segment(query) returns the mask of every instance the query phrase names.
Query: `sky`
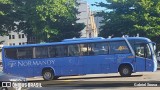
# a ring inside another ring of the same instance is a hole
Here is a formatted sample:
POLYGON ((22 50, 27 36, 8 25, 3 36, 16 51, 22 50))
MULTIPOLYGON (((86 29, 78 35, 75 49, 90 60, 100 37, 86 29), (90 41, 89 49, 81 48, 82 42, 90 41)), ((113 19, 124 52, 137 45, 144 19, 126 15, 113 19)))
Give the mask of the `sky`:
POLYGON ((90 5, 93 4, 96 2, 106 2, 106 0, 84 0, 87 1, 88 5, 89 4, 92 11, 99 10, 104 10, 106 8, 103 8, 90 5))

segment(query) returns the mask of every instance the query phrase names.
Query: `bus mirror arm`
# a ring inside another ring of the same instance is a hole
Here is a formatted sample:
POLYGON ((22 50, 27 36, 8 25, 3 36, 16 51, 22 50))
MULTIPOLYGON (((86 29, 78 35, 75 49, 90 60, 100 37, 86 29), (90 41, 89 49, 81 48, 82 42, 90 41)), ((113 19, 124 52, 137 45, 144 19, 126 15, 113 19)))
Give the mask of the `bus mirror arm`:
POLYGON ((149 42, 152 43, 154 51, 156 50, 156 43, 154 42, 149 42))
POLYGON ((156 46, 154 44, 153 49, 154 47, 154 52, 156 50, 156 46))
POLYGON ((152 42, 154 51, 156 50, 156 43, 154 42, 152 42))

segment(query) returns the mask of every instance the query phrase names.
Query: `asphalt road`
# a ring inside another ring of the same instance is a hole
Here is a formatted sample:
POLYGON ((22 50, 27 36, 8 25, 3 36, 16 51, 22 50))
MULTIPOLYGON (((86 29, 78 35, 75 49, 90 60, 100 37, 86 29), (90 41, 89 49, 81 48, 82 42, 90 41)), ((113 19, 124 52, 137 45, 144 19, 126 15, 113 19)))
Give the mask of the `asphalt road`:
POLYGON ((122 77, 118 74, 120 73, 108 74, 94 74, 79 76, 73 76, 61 77, 57 80, 48 81, 44 81, 42 77, 27 78, 28 82, 31 83, 41 83, 42 85, 42 87, 40 88, 26 88, 21 90, 112 90, 110 89, 119 90, 123 90, 127 89, 134 90, 143 90, 141 89, 149 90, 151 89, 155 90, 159 90, 160 88, 160 70, 159 70, 155 72, 145 72, 133 73, 131 77, 122 77), (142 86, 137 86, 140 85, 142 86), (151 85, 153 86, 148 86, 151 85), (145 85, 147 86, 144 86, 145 85))
POLYGON ((144 89, 147 90, 154 88, 154 90, 159 90, 160 88, 160 71, 155 71, 157 72, 145 72, 135 73, 130 77, 121 77, 118 73, 110 74, 95 74, 79 76, 73 76, 61 77, 57 80, 47 81, 42 81, 44 80, 40 77, 34 78, 28 78, 27 80, 32 83, 36 82, 37 83, 41 83, 42 85, 42 87, 40 88, 29 88, 28 90, 63 90, 107 90, 114 89, 121 90, 128 89, 132 90, 135 89, 140 90, 144 89))

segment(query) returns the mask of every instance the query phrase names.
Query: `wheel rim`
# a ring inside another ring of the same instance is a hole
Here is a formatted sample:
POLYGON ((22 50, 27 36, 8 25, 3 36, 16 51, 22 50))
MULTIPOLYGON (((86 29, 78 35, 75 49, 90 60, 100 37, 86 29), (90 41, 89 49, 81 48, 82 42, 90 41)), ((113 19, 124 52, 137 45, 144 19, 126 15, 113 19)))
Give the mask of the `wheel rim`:
POLYGON ((126 68, 123 69, 123 74, 126 75, 129 73, 129 70, 126 68))
POLYGON ((52 74, 49 72, 45 72, 44 74, 44 78, 48 80, 51 78, 52 74))

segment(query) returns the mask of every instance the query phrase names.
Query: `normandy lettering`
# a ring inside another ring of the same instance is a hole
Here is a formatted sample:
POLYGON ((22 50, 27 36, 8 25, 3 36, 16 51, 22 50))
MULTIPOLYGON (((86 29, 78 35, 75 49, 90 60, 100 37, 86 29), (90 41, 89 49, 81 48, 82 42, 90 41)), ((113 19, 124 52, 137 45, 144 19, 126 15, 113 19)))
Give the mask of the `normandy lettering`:
POLYGON ((46 65, 53 65, 55 62, 55 60, 51 60, 41 61, 36 61, 32 60, 34 61, 21 61, 13 62, 9 62, 9 66, 12 67, 19 66, 17 67, 26 66, 33 66, 46 65))
POLYGON ((12 61, 7 64, 11 67, 12 67, 16 66, 16 62, 12 61))

